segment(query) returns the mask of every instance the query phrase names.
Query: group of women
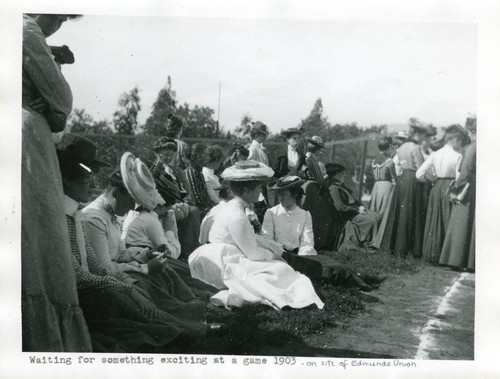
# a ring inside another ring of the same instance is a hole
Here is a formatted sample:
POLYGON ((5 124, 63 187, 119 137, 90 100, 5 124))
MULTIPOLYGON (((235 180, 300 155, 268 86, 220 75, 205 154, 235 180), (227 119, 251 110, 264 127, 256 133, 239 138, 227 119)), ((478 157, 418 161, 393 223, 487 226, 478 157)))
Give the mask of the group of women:
MULTIPOLYGON (((445 234, 435 227, 449 209, 444 206, 438 215, 428 211, 429 226, 424 229, 429 241, 420 243, 412 235, 424 234, 423 225, 413 228, 412 222, 421 221, 423 198, 416 195, 419 186, 415 172, 423 162, 415 141, 404 144, 397 153, 403 172, 391 194, 392 185, 376 185, 380 194, 372 196, 374 210, 365 208, 342 182, 344 167, 338 164, 322 164, 320 157, 325 145, 319 136, 302 139, 303 131, 296 128, 286 129, 287 150, 270 163, 263 144, 270 131, 263 122, 252 123, 252 142, 247 148, 236 143, 226 155, 221 148, 200 143, 189 146, 182 140, 182 119, 170 115, 165 126, 165 136, 154 142, 155 161, 147 164, 129 152, 122 155, 119 167, 109 176, 107 185, 96 199, 91 198, 95 186, 93 176, 100 168, 111 165, 98 159, 96 145, 83 137, 66 133, 55 146, 52 133, 63 131, 72 106, 71 90, 61 73, 61 64, 72 62, 70 49, 54 50, 47 45, 46 38, 58 30, 65 21, 79 17, 74 15, 24 15, 23 37, 22 268, 23 351, 167 351, 170 345, 221 330, 222 325, 208 322, 206 312, 207 306, 239 307, 254 304, 265 304, 276 309, 325 306, 310 280, 330 280, 337 284, 353 284, 364 290, 374 289, 384 278, 361 273, 316 254, 320 250, 331 250, 354 241, 369 252, 377 251, 376 238, 383 232, 382 242, 396 251, 409 248, 391 235, 403 214, 409 216, 403 230, 416 248, 436 244, 436 234, 443 240, 443 259, 454 260, 452 233, 464 233, 447 228, 445 234), (420 198, 403 206, 402 201, 420 198)), ((464 169, 464 164, 473 160, 475 150, 469 149, 458 178, 450 188, 457 196, 450 220, 459 220, 474 214, 474 203, 463 201, 463 186, 469 184, 467 197, 472 198, 474 168, 464 169)), ((435 156, 425 169, 424 177, 433 166, 439 179, 430 192, 429 205, 443 200, 450 173, 442 171, 441 156, 435 156)), ((381 178, 387 178, 385 167, 388 160, 374 162, 381 178)), ((454 151, 459 148, 457 133, 450 145, 454 151)))
POLYGON ((455 269, 475 271, 475 216, 476 124, 475 119, 469 118, 465 129, 458 124, 447 127, 441 140, 430 143, 430 139, 437 133, 433 128, 420 125, 412 125, 407 138, 398 137, 401 143, 386 136, 379 143, 380 154, 372 163, 375 181, 370 204, 370 209, 381 214, 382 219, 378 226, 376 241, 376 246, 383 250, 402 257, 410 256, 421 259, 429 263, 449 266, 455 269), (425 147, 430 146, 430 151, 425 147))

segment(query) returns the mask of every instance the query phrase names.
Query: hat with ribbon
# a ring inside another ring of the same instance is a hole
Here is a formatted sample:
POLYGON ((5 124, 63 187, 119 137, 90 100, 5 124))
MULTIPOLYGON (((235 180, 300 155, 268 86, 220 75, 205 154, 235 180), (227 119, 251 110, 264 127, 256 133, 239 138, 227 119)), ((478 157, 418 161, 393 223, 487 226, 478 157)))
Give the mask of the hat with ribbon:
POLYGON ((122 155, 120 163, 120 169, 125 187, 136 203, 149 210, 156 208, 156 206, 165 204, 165 201, 159 193, 156 187, 156 184, 150 171, 144 163, 140 159, 135 157, 132 153, 127 152, 122 155))
POLYGON ((75 134, 67 133, 66 132, 56 146, 58 156, 60 160, 72 161, 84 166, 85 169, 90 170, 96 170, 100 167, 112 167, 109 163, 104 162, 97 159, 98 152, 97 145, 88 139, 84 137, 75 134))
POLYGON ((176 140, 175 139, 168 137, 162 137, 153 143, 153 151, 157 153, 164 150, 168 147, 170 147, 176 150, 178 149, 176 140))
POLYGON ((277 190, 277 191, 281 190, 290 189, 296 187, 301 187, 305 182, 304 180, 297 176, 288 176, 288 175, 280 178, 276 181, 267 186, 271 190, 277 190))
POLYGON ((314 136, 310 138, 305 139, 309 142, 317 146, 322 148, 326 148, 325 143, 324 145, 323 140, 321 137, 317 136, 314 136))
POLYGON ((261 133, 267 135, 269 135, 269 133, 267 125, 266 125, 260 121, 254 121, 256 122, 251 122, 251 132, 256 132, 261 133))
POLYGON ((302 128, 298 128, 294 127, 296 128, 289 128, 281 132, 282 136, 283 134, 287 139, 290 135, 297 134, 302 135, 304 131, 304 129, 302 128))
POLYGON ((221 177, 225 182, 236 181, 264 181, 269 179, 273 177, 274 171, 269 167, 263 163, 251 160, 247 160, 245 161, 238 161, 232 166, 226 169, 222 172, 221 177))

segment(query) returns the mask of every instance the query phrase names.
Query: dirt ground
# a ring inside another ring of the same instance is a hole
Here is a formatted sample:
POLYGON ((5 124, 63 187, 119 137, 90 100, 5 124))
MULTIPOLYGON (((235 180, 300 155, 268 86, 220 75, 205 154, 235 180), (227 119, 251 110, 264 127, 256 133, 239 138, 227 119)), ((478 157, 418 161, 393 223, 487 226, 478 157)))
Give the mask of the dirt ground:
POLYGON ((325 330, 320 334, 310 336, 303 342, 307 345, 318 349, 317 356, 413 359, 452 359, 469 360, 474 359, 474 302, 475 280, 474 274, 456 272, 444 267, 428 266, 416 273, 392 274, 373 295, 377 296, 383 302, 366 304, 366 310, 344 325, 325 330))

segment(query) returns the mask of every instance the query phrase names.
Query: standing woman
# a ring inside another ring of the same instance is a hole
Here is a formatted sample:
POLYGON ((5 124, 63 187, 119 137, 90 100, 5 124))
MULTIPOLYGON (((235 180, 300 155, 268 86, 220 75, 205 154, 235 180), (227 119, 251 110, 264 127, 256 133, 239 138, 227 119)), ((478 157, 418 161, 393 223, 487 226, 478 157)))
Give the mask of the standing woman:
POLYGON ((287 140, 287 150, 278 155, 273 163, 274 177, 276 178, 280 178, 287 175, 297 175, 300 170, 305 163, 305 155, 298 150, 299 144, 300 142, 301 130, 297 128, 290 128, 282 132, 287 140))
POLYGON ((468 119, 466 125, 472 143, 466 147, 464 157, 461 164, 459 176, 450 189, 452 202, 452 210, 439 261, 440 264, 447 265, 457 269, 466 269, 471 271, 475 271, 475 216, 476 194, 476 119, 468 119))
MULTIPOLYGON (((392 138, 389 136, 385 136, 379 141, 378 146, 380 153, 372 162, 372 166, 375 183, 371 195, 369 206, 369 210, 373 211, 380 214, 382 218, 388 211, 390 203, 393 187, 396 181, 395 165, 392 158, 392 138)), ((378 223, 374 228, 373 232, 376 236, 380 229, 378 223)))
POLYGON ((63 130, 72 108, 72 93, 45 39, 56 32, 66 20, 78 17, 74 15, 32 14, 23 16, 22 114, 23 118, 22 149, 22 218, 21 239, 22 269, 22 337, 23 351, 91 351, 91 343, 86 324, 79 306, 64 206, 64 196, 60 171, 52 134, 63 130))
POLYGON ((321 170, 316 156, 325 146, 320 136, 314 136, 307 139, 306 168, 306 176, 308 181, 305 185, 305 199, 303 205, 303 209, 311 213, 315 240, 315 248, 317 251, 335 249, 344 223, 344 221, 342 217, 335 207, 329 191, 329 181, 325 179, 321 170))
POLYGON ((387 250, 392 254, 403 258, 409 255, 418 258, 422 256, 422 246, 425 221, 425 213, 423 193, 423 184, 418 181, 415 176, 416 170, 423 164, 423 158, 420 147, 420 144, 424 139, 428 130, 423 126, 417 125, 411 125, 408 140, 398 149, 397 156, 402 173, 394 188, 386 226, 380 249, 387 250))
POLYGON ((439 262, 441 250, 448 224, 451 211, 451 204, 448 192, 450 185, 458 175, 458 171, 462 160, 462 154, 459 152, 467 142, 468 137, 466 132, 460 125, 453 125, 446 129, 445 136, 446 144, 436 152, 433 152, 416 172, 417 179, 425 183, 436 182, 430 192, 426 215, 423 244, 423 256, 427 262, 435 264, 439 262))

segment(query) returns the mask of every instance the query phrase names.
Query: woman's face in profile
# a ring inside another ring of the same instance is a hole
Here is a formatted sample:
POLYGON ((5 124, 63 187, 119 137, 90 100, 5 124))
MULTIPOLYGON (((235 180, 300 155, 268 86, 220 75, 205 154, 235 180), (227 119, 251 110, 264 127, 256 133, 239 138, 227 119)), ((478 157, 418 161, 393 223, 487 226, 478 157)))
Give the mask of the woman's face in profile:
POLYGON ((247 190, 245 191, 245 195, 246 199, 243 199, 249 203, 254 203, 259 201, 259 197, 261 193, 262 187, 261 183, 254 188, 255 189, 247 190))
POLYGON ((292 207, 297 204, 296 203, 295 199, 291 194, 289 190, 282 190, 277 192, 278 200, 283 207, 287 209, 288 209, 292 207))

